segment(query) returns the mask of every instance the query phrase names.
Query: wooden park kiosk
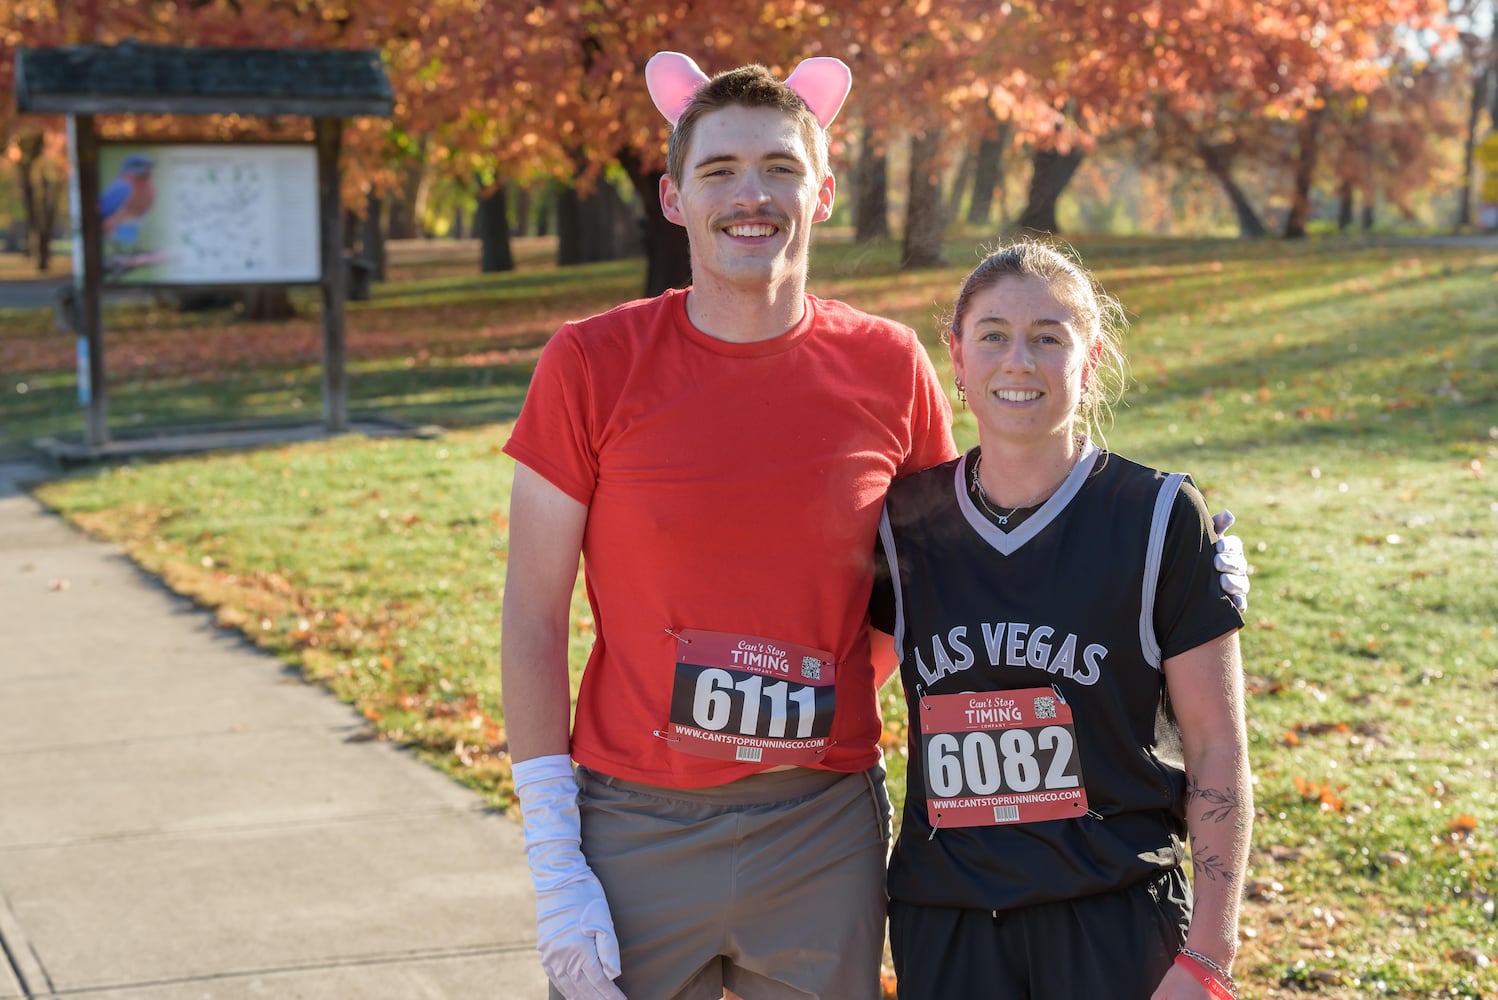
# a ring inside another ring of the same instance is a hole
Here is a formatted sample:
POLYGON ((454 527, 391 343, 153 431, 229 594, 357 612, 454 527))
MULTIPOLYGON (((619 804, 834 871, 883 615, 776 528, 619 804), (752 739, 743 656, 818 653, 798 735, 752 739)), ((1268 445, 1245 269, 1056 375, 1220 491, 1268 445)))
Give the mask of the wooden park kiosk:
MULTIPOLYGON (((15 99, 19 112, 66 115, 73 170, 72 198, 75 239, 75 304, 72 320, 78 339, 79 398, 85 409, 84 457, 106 454, 109 445, 101 294, 106 283, 101 192, 100 147, 95 115, 131 113, 185 115, 306 116, 314 121, 315 193, 306 192, 308 207, 316 207, 316 250, 303 248, 308 258, 295 274, 239 275, 227 281, 210 273, 184 279, 131 284, 152 289, 318 286, 321 292, 323 425, 328 434, 348 431, 344 310, 348 279, 343 258, 340 155, 343 119, 355 116, 390 116, 394 96, 378 52, 349 50, 216 48, 125 44, 18 49, 15 66, 15 99)), ((256 151, 255 143, 196 144, 200 149, 256 151)), ((306 162, 307 143, 287 143, 299 164, 306 162)), ((170 195, 157 181, 150 197, 157 201, 170 195)))

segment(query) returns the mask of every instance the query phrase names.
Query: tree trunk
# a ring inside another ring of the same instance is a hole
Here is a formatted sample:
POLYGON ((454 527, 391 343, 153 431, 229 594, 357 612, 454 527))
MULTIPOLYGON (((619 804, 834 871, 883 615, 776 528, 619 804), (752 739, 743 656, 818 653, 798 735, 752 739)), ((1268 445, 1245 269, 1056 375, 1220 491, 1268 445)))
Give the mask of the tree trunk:
POLYGON ((1364 190, 1364 197, 1360 217, 1360 227, 1366 233, 1372 231, 1375 221, 1375 208, 1373 190, 1369 188, 1364 190))
POLYGON ((465 239, 465 211, 463 205, 460 204, 453 209, 453 217, 450 232, 451 239, 460 240, 465 239))
POLYGON ((1337 226, 1339 232, 1345 233, 1352 223, 1354 218, 1354 186, 1351 180, 1343 179, 1339 185, 1338 200, 1337 226))
POLYGON ((1293 187, 1290 209, 1287 215, 1283 236, 1288 239, 1301 239, 1307 237, 1307 226, 1312 211, 1311 194, 1315 170, 1319 155, 1319 132, 1324 113, 1323 109, 1317 108, 1309 111, 1300 125, 1298 147, 1293 173, 1293 187))
POLYGON ((251 289, 245 292, 239 318, 248 321, 284 321, 294 318, 297 314, 289 296, 288 290, 283 287, 262 287, 251 289))
POLYGON ((412 239, 425 234, 426 225, 420 224, 425 213, 426 163, 423 149, 421 155, 411 157, 403 162, 400 172, 400 186, 398 195, 391 200, 387 222, 387 235, 389 239, 412 239))
POLYGON ((388 238, 393 240, 398 239, 407 240, 416 238, 417 234, 413 214, 404 201, 395 200, 390 203, 387 218, 388 238))
POLYGON ((342 238, 342 249, 350 253, 355 250, 360 232, 361 221, 358 215, 351 210, 345 210, 343 215, 342 238))
POLYGON ((938 158, 940 147, 940 132, 934 125, 929 131, 912 135, 910 141, 910 161, 906 219, 902 250, 901 267, 906 270, 941 266, 945 264, 942 242, 944 226, 938 158))
POLYGON ((620 259, 631 256, 637 251, 639 231, 635 225, 629 205, 620 196, 614 186, 600 179, 587 195, 581 195, 576 187, 568 186, 558 190, 558 265, 562 266, 620 259))
POLYGON ((56 231, 60 207, 66 187, 67 181, 56 181, 43 175, 40 182, 41 198, 37 251, 36 258, 39 272, 45 273, 49 272, 52 255, 52 238, 56 231))
POLYGON ((516 188, 514 195, 513 236, 522 237, 529 235, 532 207, 533 189, 529 186, 516 188))
POLYGON ((1475 170, 1475 151, 1478 139, 1477 132, 1486 101, 1492 75, 1491 67, 1484 67, 1480 73, 1475 74, 1470 95, 1464 142, 1463 180, 1458 201, 1456 225, 1459 229, 1472 225, 1472 192, 1475 170))
POLYGON ((991 222, 994 192, 1003 181, 1003 152, 1007 145, 1008 133, 1008 124, 1000 124, 998 137, 980 139, 976 157, 972 198, 968 206, 967 223, 985 226, 991 222))
POLYGON ((1208 172, 1216 179, 1228 197, 1236 214, 1240 238, 1261 238, 1268 232, 1244 192, 1233 178, 1231 172, 1233 152, 1228 145, 1211 145, 1203 141, 1198 143, 1198 151, 1208 172))
POLYGON ((551 235, 553 231, 556 212, 557 194, 560 187, 557 183, 552 182, 545 185, 541 190, 540 201, 535 220, 536 226, 535 236, 544 237, 551 235))
POLYGON ((28 250, 40 273, 50 272, 51 243, 56 224, 64 183, 56 183, 48 177, 42 157, 45 141, 43 132, 38 131, 25 134, 16 141, 20 156, 15 163, 29 242, 28 250))
POLYGON ((1057 217, 1057 206, 1060 197, 1076 172, 1084 156, 1082 149, 1074 148, 1067 153, 1051 150, 1037 150, 1032 158, 1032 173, 1026 205, 1017 222, 1019 228, 1032 233, 1051 234, 1059 232, 1057 217))
POLYGON ((948 188, 944 208, 944 218, 953 219, 959 216, 972 188, 976 171, 977 142, 969 142, 964 147, 961 160, 948 188))
POLYGON ((515 266, 510 241, 510 233, 507 209, 506 189, 504 184, 497 184, 487 194, 480 192, 474 223, 475 234, 481 240, 481 273, 490 273, 514 270, 515 266))
POLYGON ((367 198, 365 215, 361 223, 359 233, 359 256, 369 265, 371 281, 382 282, 386 280, 387 270, 387 255, 381 220, 383 205, 382 199, 370 192, 367 198))
POLYGON ((619 155, 619 161, 629 176, 644 210, 642 228, 643 241, 647 260, 647 275, 643 294, 648 297, 657 296, 668 289, 689 287, 692 281, 690 247, 685 228, 666 219, 660 207, 659 188, 662 170, 644 170, 638 157, 630 150, 619 155))
POLYGON ((865 126, 860 139, 860 150, 854 175, 853 206, 854 237, 857 242, 880 238, 887 238, 890 234, 888 218, 888 157, 884 148, 877 145, 873 130, 865 126))

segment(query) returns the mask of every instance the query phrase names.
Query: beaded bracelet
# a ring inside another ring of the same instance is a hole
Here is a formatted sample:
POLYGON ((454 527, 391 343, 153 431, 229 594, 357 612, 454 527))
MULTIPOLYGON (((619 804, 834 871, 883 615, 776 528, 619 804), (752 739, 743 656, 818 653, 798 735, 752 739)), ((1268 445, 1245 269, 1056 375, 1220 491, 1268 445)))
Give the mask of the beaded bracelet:
POLYGON ((1210 994, 1218 1000, 1236 1000, 1236 983, 1228 972, 1205 955, 1184 947, 1179 950, 1174 962, 1185 969, 1207 988, 1210 994))

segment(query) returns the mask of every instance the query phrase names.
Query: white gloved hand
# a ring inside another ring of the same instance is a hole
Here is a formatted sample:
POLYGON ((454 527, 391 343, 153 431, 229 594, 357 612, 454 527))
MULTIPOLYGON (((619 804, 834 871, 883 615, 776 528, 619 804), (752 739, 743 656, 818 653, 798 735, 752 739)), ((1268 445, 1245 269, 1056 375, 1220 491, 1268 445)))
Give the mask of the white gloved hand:
POLYGON ((1236 520, 1230 510, 1224 510, 1212 517, 1214 528, 1219 536, 1215 548, 1214 566, 1222 574, 1220 580, 1223 591, 1240 612, 1246 611, 1247 603, 1246 597, 1250 589, 1249 570, 1241 538, 1225 534, 1236 520))
POLYGON ((546 975, 567 1000, 625 1000, 625 996, 612 981, 622 972, 618 942, 603 889, 581 851, 580 817, 576 799, 577 789, 569 757, 561 753, 517 762, 513 766, 515 792, 521 807, 530 870, 536 895, 538 948, 546 975))

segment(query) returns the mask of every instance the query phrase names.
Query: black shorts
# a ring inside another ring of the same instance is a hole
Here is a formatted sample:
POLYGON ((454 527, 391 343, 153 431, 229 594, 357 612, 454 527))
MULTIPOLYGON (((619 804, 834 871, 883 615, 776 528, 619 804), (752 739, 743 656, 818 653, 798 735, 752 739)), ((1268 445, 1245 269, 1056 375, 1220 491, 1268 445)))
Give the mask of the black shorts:
POLYGON ((1118 892, 1004 911, 935 908, 890 901, 890 935, 900 1000, 948 1000, 959 997, 1026 998, 1030 1000, 1147 1000, 1170 968, 1189 927, 1191 908, 1190 886, 1179 867, 1118 892))

